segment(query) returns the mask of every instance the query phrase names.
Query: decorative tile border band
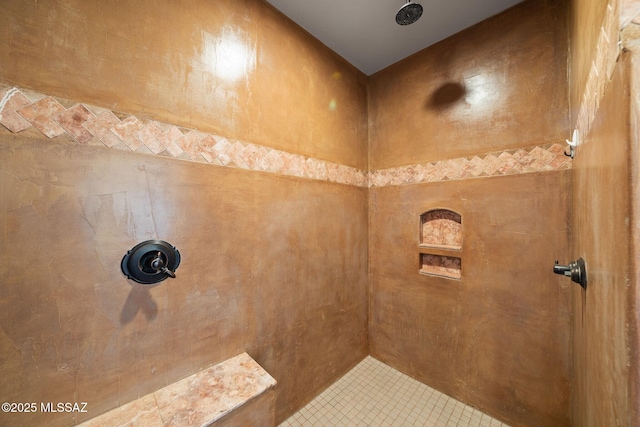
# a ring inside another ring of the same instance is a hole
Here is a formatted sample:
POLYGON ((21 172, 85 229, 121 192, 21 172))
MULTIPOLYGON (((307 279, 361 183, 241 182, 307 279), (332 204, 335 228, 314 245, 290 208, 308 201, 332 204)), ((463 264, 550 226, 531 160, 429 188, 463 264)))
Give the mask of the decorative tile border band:
POLYGON ((564 155, 564 148, 559 144, 529 149, 509 150, 485 155, 481 157, 461 158, 368 172, 363 170, 236 140, 230 140, 224 137, 111 111, 103 108, 92 106, 0 84, 0 124, 15 134, 34 127, 48 138, 65 137, 81 144, 100 146, 211 164, 333 182, 363 187, 375 187, 412 184, 563 169, 570 167, 570 159, 564 155))
POLYGON ((565 169, 570 169, 572 160, 564 154, 565 147, 560 144, 554 144, 544 147, 538 146, 528 149, 507 150, 476 157, 460 158, 374 171, 369 173, 369 187, 378 187, 464 179, 517 174, 565 169))
POLYGON ((12 87, 0 87, 0 123, 12 132, 17 133, 33 127, 49 138, 66 135, 81 144, 101 146, 135 152, 158 155, 211 164, 327 181, 363 187, 367 185, 367 172, 362 170, 237 140, 231 140, 221 136, 183 128, 152 120, 147 120, 130 115, 113 112, 107 109, 70 101, 12 87))
MULTIPOLYGON (((622 20, 627 20, 621 12, 619 0, 610 0, 607 5, 596 45, 596 52, 589 71, 578 112, 576 127, 579 132, 581 143, 588 134, 607 86, 611 78, 622 47, 619 42, 622 20)), ((630 7, 625 7, 631 14, 630 7)))

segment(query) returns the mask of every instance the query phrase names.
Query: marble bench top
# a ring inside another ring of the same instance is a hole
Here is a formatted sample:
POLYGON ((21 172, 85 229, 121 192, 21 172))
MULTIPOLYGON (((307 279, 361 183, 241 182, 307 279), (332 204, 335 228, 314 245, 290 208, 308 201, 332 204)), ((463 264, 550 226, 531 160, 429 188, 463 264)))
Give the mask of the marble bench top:
POLYGON ((82 427, 115 426, 136 426, 141 425, 153 427, 183 426, 207 426, 275 385, 276 381, 245 352, 239 355, 190 376, 81 424, 82 427))

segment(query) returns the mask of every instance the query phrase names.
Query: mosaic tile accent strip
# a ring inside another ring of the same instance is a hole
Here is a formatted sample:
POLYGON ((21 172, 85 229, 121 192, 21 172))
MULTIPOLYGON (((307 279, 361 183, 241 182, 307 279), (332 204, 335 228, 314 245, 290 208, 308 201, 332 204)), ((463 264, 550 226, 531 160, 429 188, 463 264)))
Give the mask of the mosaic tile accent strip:
POLYGON ((507 175, 566 169, 571 168, 571 159, 564 154, 565 147, 560 144, 554 144, 544 147, 538 146, 528 149, 509 150, 478 156, 445 160, 427 163, 373 171, 369 175, 369 187, 379 187, 465 179, 474 178, 507 175))
POLYGON ((367 172, 367 171, 241 141, 113 111, 0 84, 0 124, 13 133, 18 133, 34 127, 49 139, 64 136, 79 144, 98 146, 229 167, 280 174, 362 187, 379 187, 391 185, 402 185, 563 169, 570 167, 570 159, 563 154, 565 148, 559 144, 543 147, 539 146, 526 150, 510 150, 483 155, 367 172))
POLYGON ((632 22, 636 23, 640 23, 640 0, 621 0, 620 10, 621 8, 620 17, 620 25, 622 29, 627 25, 632 22))
POLYGON ((102 108, 26 91, 18 88, 0 85, 0 123, 11 132, 18 133, 33 127, 49 139, 66 135, 79 144, 102 146, 134 152, 165 156, 174 158, 223 166, 260 171, 366 187, 367 183, 367 171, 282 151, 242 141, 228 139, 224 137, 125 114, 120 114, 102 108), (62 105, 71 105, 68 109, 62 105))
MULTIPOLYGON (((605 91, 606 87, 610 80, 621 50, 620 40, 621 20, 627 19, 620 12, 619 0, 609 0, 596 46, 596 54, 591 66, 578 112, 576 127, 579 132, 581 140, 588 134, 605 91)), ((631 8, 626 8, 632 14, 631 8)), ((629 2, 629 6, 636 7, 629 2)))

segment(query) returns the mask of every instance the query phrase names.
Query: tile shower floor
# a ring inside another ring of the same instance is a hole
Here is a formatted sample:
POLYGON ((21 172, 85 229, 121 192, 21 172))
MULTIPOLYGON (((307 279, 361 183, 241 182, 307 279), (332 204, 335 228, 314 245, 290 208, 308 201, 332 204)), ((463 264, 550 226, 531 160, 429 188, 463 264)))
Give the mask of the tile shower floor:
POLYGON ((505 427, 509 426, 479 411, 437 391, 369 356, 299 411, 283 422, 279 427, 316 426, 379 426, 383 427, 398 426, 442 427, 456 426, 505 427))

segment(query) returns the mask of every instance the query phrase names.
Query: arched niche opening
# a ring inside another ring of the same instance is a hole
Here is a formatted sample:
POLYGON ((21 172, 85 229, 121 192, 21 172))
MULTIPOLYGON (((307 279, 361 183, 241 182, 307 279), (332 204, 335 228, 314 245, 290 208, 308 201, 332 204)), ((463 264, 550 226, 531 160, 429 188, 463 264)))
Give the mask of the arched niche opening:
POLYGON ((454 250, 461 250, 463 237, 462 228, 462 219, 460 214, 454 211, 446 209, 435 209, 423 213, 420 217, 420 240, 419 245, 422 247, 430 247, 454 250))
POLYGON ((462 276, 462 246, 463 240, 462 217, 459 213, 446 209, 433 209, 420 214, 420 226, 419 255, 420 259, 419 274, 442 277, 459 280, 462 276))

